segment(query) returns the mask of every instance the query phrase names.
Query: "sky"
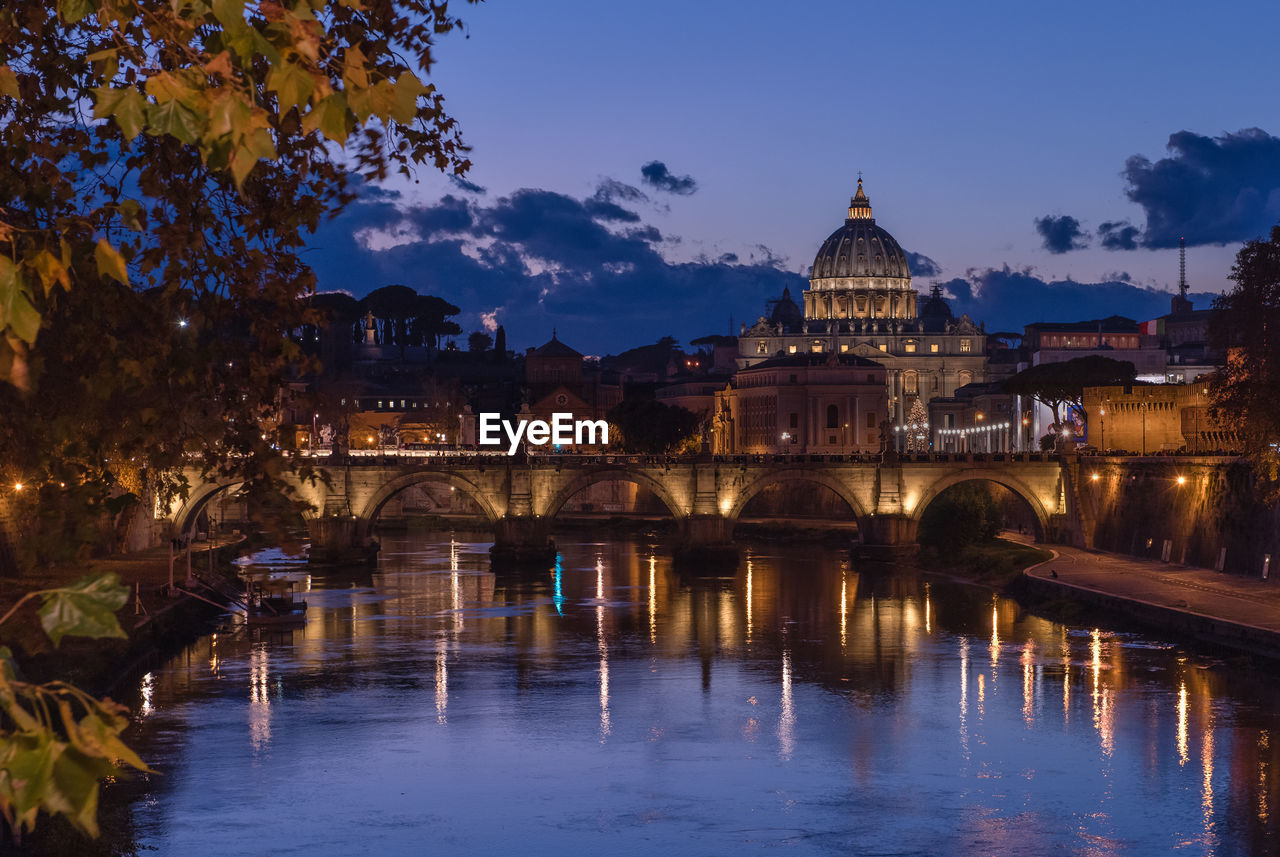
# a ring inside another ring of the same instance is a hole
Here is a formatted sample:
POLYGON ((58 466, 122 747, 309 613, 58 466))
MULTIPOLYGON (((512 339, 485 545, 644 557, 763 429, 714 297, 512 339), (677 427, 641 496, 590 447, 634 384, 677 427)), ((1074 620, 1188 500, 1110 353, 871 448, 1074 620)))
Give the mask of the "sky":
POLYGON ((785 286, 798 298, 817 248, 842 222, 860 170, 877 219, 911 254, 915 288, 943 287, 954 307, 994 330, 1018 330, 1027 323, 1121 314, 1141 320, 1165 313, 1178 276, 1177 240, 1186 237, 1189 288, 1198 307, 1225 288, 1237 249, 1280 221, 1279 56, 1273 48, 1280 6, 1261 3, 934 3, 583 2, 490 0, 456 7, 467 28, 442 39, 432 77, 471 147, 474 166, 462 183, 423 168, 415 178, 365 188, 360 199, 314 237, 308 255, 322 288, 362 293, 399 282, 457 303, 465 332, 503 324, 513 348, 542 344, 553 332, 585 353, 610 354, 669 334, 683 341, 753 321, 785 286))

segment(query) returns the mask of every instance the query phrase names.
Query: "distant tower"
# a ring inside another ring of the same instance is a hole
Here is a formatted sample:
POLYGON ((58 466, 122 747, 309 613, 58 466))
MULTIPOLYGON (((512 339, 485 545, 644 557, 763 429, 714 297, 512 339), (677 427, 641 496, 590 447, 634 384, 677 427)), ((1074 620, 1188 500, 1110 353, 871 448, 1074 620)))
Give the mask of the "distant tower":
POLYGON ((1179 290, 1178 295, 1171 299, 1171 314, 1176 315, 1190 313, 1193 309, 1193 303, 1187 298, 1188 288, 1186 277, 1186 267, 1185 238, 1181 237, 1179 244, 1180 253, 1179 266, 1179 290))

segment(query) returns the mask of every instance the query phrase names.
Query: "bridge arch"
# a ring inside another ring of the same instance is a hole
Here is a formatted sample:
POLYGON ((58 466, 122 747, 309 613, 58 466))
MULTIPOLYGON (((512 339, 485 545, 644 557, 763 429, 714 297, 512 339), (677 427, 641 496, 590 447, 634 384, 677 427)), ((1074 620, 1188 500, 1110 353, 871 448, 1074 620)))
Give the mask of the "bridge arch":
POLYGON ((550 521, 558 514, 569 499, 579 492, 597 483, 609 481, 629 481, 647 489, 662 501, 673 517, 678 520, 688 516, 688 511, 684 504, 680 503, 662 481, 642 471, 616 465, 611 466, 607 465, 593 468, 581 473, 560 488, 547 502, 539 514, 550 521))
POLYGON ((193 528, 200 515, 215 497, 224 492, 236 490, 245 483, 243 479, 230 478, 211 482, 202 482, 191 490, 172 518, 175 534, 183 534, 193 528))
POLYGON ((731 520, 736 520, 749 502, 762 491, 775 484, 802 482, 821 485, 829 489, 849 505, 854 517, 860 528, 867 513, 861 502, 847 484, 823 471, 793 468, 763 475, 743 486, 726 512, 725 517, 731 520))
POLYGON ((440 469, 414 470, 384 483, 357 514, 357 535, 361 538, 368 537, 382 507, 399 492, 424 482, 441 482, 464 492, 477 503, 491 524, 503 516, 482 489, 472 481, 450 470, 440 469))
POLYGON ((911 519, 918 524, 929 504, 949 488, 962 483, 972 481, 996 483, 1004 487, 1020 498, 1031 509, 1037 529, 1036 540, 1043 543, 1049 530, 1050 514, 1034 489, 1021 479, 1006 471, 987 468, 965 468, 947 473, 931 483, 922 491, 911 512, 911 519))

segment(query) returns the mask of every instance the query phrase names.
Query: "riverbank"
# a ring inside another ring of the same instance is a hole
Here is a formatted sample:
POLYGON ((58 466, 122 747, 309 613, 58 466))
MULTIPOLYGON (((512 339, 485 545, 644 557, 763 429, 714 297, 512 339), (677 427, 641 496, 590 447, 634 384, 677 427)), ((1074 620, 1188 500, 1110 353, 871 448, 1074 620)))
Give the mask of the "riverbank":
POLYGON ((1057 545, 1052 558, 1027 568, 1010 592, 1021 600, 1026 598, 1034 605, 1076 605, 1076 612, 1103 610, 1122 615, 1146 628, 1185 637, 1217 649, 1280 660, 1280 587, 1267 581, 1218 573, 1194 567, 1057 545))
MULTIPOLYGON (((35 604, 26 605, 0 629, 0 643, 10 647, 27 677, 33 681, 64 680, 100 695, 111 693, 122 680, 137 673, 165 653, 189 642, 194 632, 222 610, 213 603, 184 593, 169 595, 170 576, 179 590, 187 590, 188 559, 195 576, 215 583, 229 580, 229 563, 239 552, 244 538, 236 536, 195 544, 192 550, 176 552, 171 566, 168 545, 123 556, 96 559, 35 570, 19 577, 0 580, 0 612, 5 611, 28 592, 64 586, 87 576, 115 574, 130 591, 129 599, 116 616, 127 637, 122 639, 65 638, 55 650, 40 627, 35 604)), ((219 601, 211 591, 193 586, 204 599, 219 601)))

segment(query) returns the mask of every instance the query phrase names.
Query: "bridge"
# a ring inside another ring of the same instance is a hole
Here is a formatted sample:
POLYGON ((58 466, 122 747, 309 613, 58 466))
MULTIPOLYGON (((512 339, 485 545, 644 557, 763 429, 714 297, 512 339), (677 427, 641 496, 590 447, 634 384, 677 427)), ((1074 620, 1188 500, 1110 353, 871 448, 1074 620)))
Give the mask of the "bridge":
MULTIPOLYGON (((396 494, 424 482, 444 483, 474 499, 494 531, 495 557, 532 558, 547 555, 553 522, 572 496, 598 482, 629 481, 646 488, 665 505, 676 524, 678 549, 695 555, 731 547, 734 524, 753 497, 773 485, 796 483, 826 487, 847 503, 857 524, 860 542, 869 553, 892 554, 914 545, 920 517, 933 499, 952 486, 972 480, 1002 484, 1025 503, 1035 520, 1037 540, 1089 543, 1076 503, 1080 472, 1076 457, 1034 453, 891 455, 887 457, 802 455, 710 456, 565 455, 561 456, 419 455, 400 454, 315 457, 305 462, 324 472, 325 479, 304 479, 301 468, 282 477, 292 499, 304 502, 314 557, 342 558, 369 552, 380 511, 396 494)), ((175 533, 190 531, 210 499, 241 484, 234 479, 203 481, 196 475, 186 500, 174 504, 166 516, 175 533)))

